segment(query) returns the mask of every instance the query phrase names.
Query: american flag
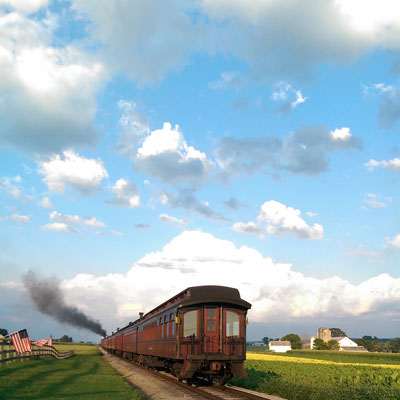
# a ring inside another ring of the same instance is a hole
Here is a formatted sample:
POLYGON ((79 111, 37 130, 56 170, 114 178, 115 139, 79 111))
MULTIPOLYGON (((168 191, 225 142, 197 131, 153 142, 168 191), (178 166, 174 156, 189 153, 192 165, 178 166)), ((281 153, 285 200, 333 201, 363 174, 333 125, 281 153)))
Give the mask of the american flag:
POLYGON ((49 339, 43 339, 33 342, 36 346, 41 347, 46 344, 47 344, 49 339))
POLYGON ((11 339, 15 349, 17 353, 21 353, 32 350, 31 345, 31 343, 29 339, 28 334, 26 329, 24 329, 17 332, 10 334, 11 339))

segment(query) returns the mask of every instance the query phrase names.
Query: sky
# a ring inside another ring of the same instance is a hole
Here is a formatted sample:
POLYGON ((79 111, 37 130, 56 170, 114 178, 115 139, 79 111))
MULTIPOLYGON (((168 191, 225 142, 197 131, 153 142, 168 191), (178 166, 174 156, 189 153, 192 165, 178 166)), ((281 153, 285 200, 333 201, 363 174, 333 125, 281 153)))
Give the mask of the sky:
POLYGON ((0 326, 11 332, 27 327, 32 338, 69 335, 76 340, 100 340, 98 335, 59 323, 36 309, 23 282, 28 272, 59 287, 65 302, 101 322, 109 333, 188 287, 200 285, 224 285, 238 288, 242 297, 253 305, 249 313, 248 340, 294 333, 315 335, 319 326, 339 327, 352 337, 371 335, 393 337, 400 335, 400 4, 393 0, 189 0, 129 0, 0 0, 0 326))

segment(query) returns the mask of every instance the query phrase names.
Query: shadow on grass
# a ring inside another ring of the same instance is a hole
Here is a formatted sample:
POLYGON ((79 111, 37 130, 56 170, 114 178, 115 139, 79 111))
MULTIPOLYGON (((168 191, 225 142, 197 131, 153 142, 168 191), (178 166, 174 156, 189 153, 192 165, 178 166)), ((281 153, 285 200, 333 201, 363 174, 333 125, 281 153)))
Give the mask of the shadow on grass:
POLYGON ((274 378, 278 378, 279 375, 272 371, 261 371, 254 369, 247 369, 248 378, 232 378, 229 382, 230 384, 248 389, 255 390, 259 387, 260 384, 268 382, 274 378))

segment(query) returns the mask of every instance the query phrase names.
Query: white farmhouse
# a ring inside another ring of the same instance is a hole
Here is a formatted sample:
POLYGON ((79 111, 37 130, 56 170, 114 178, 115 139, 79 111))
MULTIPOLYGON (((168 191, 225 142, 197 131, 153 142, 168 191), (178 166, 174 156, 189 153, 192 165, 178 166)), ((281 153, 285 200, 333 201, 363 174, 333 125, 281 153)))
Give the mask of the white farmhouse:
POLYGON ((286 352, 290 350, 291 350, 291 342, 289 341, 270 341, 269 344, 269 348, 271 351, 278 352, 286 352))

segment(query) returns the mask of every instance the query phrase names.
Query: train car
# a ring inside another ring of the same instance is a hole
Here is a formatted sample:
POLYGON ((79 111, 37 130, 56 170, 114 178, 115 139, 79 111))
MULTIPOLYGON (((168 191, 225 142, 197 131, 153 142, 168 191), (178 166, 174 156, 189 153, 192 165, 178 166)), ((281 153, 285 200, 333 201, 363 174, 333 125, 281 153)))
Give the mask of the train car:
POLYGON ((113 354, 132 360, 149 367, 168 370, 181 380, 185 379, 189 382, 196 378, 211 380, 217 377, 222 385, 232 376, 246 377, 244 362, 246 354, 246 339, 247 311, 251 308, 251 304, 241 299, 238 289, 222 286, 199 286, 188 288, 152 310, 146 314, 140 313, 140 318, 115 332, 102 340, 102 347, 113 354))

